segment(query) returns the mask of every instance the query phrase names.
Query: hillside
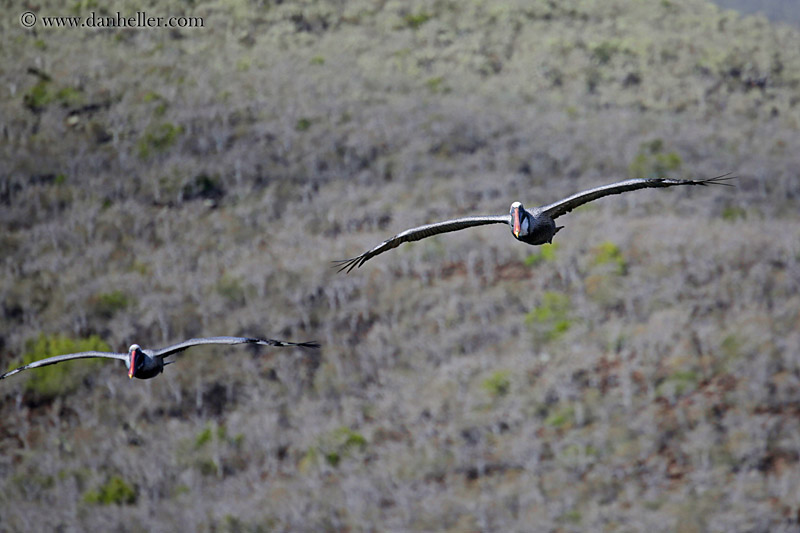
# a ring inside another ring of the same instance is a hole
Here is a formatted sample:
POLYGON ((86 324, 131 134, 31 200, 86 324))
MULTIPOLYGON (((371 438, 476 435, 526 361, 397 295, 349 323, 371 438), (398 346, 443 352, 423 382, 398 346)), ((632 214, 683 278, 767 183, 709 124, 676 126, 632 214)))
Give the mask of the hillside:
POLYGON ((725 9, 733 9, 745 14, 751 14, 760 13, 767 17, 769 20, 780 23, 800 25, 800 13, 796 8, 796 4, 791 0, 713 0, 717 5, 725 9))
POLYGON ((193 336, 242 335, 320 341, 323 350, 202 348, 183 354, 154 381, 128 380, 119 363, 80 361, 34 370, 0 381, 0 528, 12 531, 440 531, 793 531, 800 527, 800 226, 798 222, 800 143, 800 31, 724 10, 700 0, 337 2, 125 1, 115 4, 121 13, 202 17, 202 28, 44 28, 43 16, 116 15, 93 1, 40 1, 34 28, 21 27, 16 5, 0 23, 0 368, 67 349, 158 347, 193 336), (400 246, 348 274, 337 273, 329 261, 354 256, 408 227, 461 215, 506 213, 513 200, 533 206, 631 176, 710 177, 731 171, 737 186, 640 191, 600 200, 565 216, 553 246, 531 247, 515 241, 506 227, 477 228, 400 246))

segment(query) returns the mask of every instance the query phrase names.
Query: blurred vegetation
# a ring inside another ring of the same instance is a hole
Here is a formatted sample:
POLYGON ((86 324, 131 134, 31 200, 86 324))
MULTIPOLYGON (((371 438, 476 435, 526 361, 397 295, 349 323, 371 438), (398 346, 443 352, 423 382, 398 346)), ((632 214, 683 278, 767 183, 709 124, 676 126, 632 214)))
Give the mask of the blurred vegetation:
POLYGON ((543 262, 551 262, 556 260, 556 251, 559 247, 558 243, 551 243, 549 244, 545 244, 541 246, 535 251, 529 254, 525 259, 525 265, 531 267, 536 266, 543 262))
POLYGON ((629 177, 662 177, 666 175, 670 172, 679 170, 682 164, 682 160, 679 154, 675 152, 663 152, 663 142, 660 138, 655 140, 642 144, 639 151, 629 166, 629 177))
POLYGON ((561 292, 547 291, 542 294, 542 302, 525 315, 525 323, 534 333, 536 342, 548 342, 556 339, 565 333, 571 326, 571 320, 569 315, 570 307, 569 297, 561 292))
POLYGON ((362 451, 367 447, 368 443, 363 435, 346 427, 341 427, 321 436, 318 441, 318 445, 311 448, 307 451, 301 462, 300 467, 303 470, 316 463, 320 457, 329 465, 333 467, 337 467, 343 459, 351 457, 355 452, 362 451))
POLYGON ((122 311, 129 307, 131 303, 130 298, 123 292, 119 290, 114 290, 109 292, 97 294, 91 297, 88 302, 88 306, 94 313, 100 317, 108 319, 118 312, 122 311))
POLYGON ((109 478, 107 482, 96 489, 86 491, 83 496, 83 501, 90 504, 109 505, 130 505, 136 503, 137 496, 137 492, 135 487, 127 483, 120 476, 114 475, 109 478))
POLYGON ((594 265, 611 265, 617 274, 624 275, 627 270, 627 264, 619 247, 611 241, 606 241, 593 248, 591 252, 594 257, 594 265))
POLYGON ((255 335, 322 342, 321 352, 263 347, 199 347, 181 354, 156 380, 128 380, 117 364, 84 360, 27 371, 0 382, 0 505, 3 531, 250 531, 365 530, 548 531, 797 530, 799 479, 800 227, 797 222, 800 109, 800 31, 718 8, 701 0, 387 2, 281 1, 118 2, 112 8, 91 0, 63 4, 45 0, 29 7, 38 15, 202 15, 203 28, 22 29, 18 11, 0 20, 0 158, 0 361, 4 368, 56 353, 140 344, 153 349, 197 335, 255 335), (515 199, 532 208, 628 176, 710 177, 732 170, 736 186, 639 191, 601 199, 564 216, 554 244, 535 248, 515 241, 507 228, 486 226, 400 246, 345 276, 328 267, 331 260, 352 256, 411 226, 464 215, 505 213, 515 199))
MULTIPOLYGON (((179 135, 183 133, 183 127, 168 122, 164 122, 147 129, 144 133, 138 144, 138 153, 141 158, 148 158, 153 152, 163 152, 175 143, 179 135)), ((162 108, 156 108, 155 114, 159 115, 163 114, 162 108)))
POLYGON ((482 382, 482 386, 489 394, 492 398, 496 398, 504 396, 510 391, 510 372, 506 370, 499 370, 494 372, 482 382))
MULTIPOLYGON (((45 401, 75 392, 87 377, 106 361, 99 359, 89 359, 76 362, 68 362, 45 366, 33 372, 27 373, 25 387, 40 401, 45 401)), ((58 355, 88 351, 110 351, 109 345, 96 335, 81 339, 74 339, 64 335, 51 335, 41 334, 36 338, 27 342, 26 347, 20 366, 42 359, 58 355)), ((12 362, 10 370, 18 365, 12 362)))

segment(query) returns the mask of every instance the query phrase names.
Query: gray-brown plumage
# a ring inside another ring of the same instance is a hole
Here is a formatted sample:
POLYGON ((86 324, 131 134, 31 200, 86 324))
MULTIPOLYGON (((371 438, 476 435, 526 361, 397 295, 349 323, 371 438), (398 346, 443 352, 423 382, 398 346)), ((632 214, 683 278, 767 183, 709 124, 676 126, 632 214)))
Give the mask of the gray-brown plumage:
POLYGON ((124 361, 129 370, 128 374, 130 378, 148 379, 154 377, 163 371, 163 367, 175 361, 164 362, 164 358, 194 346, 211 344, 218 345, 253 344, 282 347, 287 346, 295 346, 313 348, 318 348, 319 344, 315 342, 306 342, 298 343, 269 339, 220 336, 222 337, 194 338, 157 350, 143 349, 137 344, 131 345, 127 353, 122 353, 91 351, 54 356, 27 364, 0 375, 0 380, 25 370, 45 366, 69 360, 85 358, 108 358, 124 361))
POLYGON ((646 188, 660 188, 684 185, 696 185, 705 186, 713 184, 728 185, 725 181, 735 178, 726 174, 712 178, 696 180, 689 180, 662 178, 640 178, 627 180, 598 187, 578 193, 554 203, 537 207, 528 212, 519 201, 512 203, 509 215, 472 216, 459 218, 409 229, 398 234, 358 256, 346 260, 334 261, 339 270, 348 272, 362 265, 371 258, 405 243, 419 240, 435 235, 487 224, 508 224, 511 228, 512 234, 516 239, 531 245, 539 245, 552 242, 553 236, 564 226, 556 226, 554 220, 579 206, 605 196, 646 188))

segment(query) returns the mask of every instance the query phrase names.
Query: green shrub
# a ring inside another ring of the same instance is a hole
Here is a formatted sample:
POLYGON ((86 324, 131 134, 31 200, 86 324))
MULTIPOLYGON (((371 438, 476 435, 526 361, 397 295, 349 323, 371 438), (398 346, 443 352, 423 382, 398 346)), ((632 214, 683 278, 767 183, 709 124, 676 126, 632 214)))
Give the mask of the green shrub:
POLYGON ((574 415, 574 408, 570 406, 565 406, 551 414, 545 419, 544 423, 549 426, 556 428, 561 428, 572 422, 574 415))
POLYGON ((568 523, 577 524, 581 522, 582 517, 581 513, 577 510, 573 509, 566 512, 559 516, 558 521, 568 523))
POLYGON ((627 263, 621 251, 617 245, 609 241, 605 241, 592 249, 593 261, 594 265, 604 265, 609 264, 613 266, 616 273, 622 275, 627 272, 627 263))
POLYGON ((215 427, 211 424, 207 424, 205 428, 199 432, 195 440, 195 449, 199 449, 205 447, 214 437, 216 433, 217 440, 222 441, 230 440, 230 442, 237 445, 241 439, 241 435, 238 435, 232 439, 227 439, 227 431, 224 425, 216 427, 216 432, 214 431, 215 427))
POLYGON ((137 144, 138 152, 139 156, 144 159, 148 158, 154 152, 163 152, 174 144, 177 139, 183 132, 183 127, 168 122, 164 122, 147 130, 137 144))
POLYGON ((207 425, 197 436, 195 440, 195 448, 200 448, 204 447, 207 443, 211 441, 213 436, 213 431, 211 427, 207 425))
POLYGON ((175 450, 177 461, 183 468, 189 468, 197 470, 202 476, 217 477, 228 475, 232 472, 243 468, 247 461, 247 455, 243 453, 244 434, 229 435, 225 426, 214 422, 208 422, 193 438, 183 439, 175 450))
POLYGON ((638 152, 629 166, 629 175, 632 177, 662 177, 669 172, 677 170, 682 166, 682 159, 678 153, 674 152, 663 153, 664 145, 662 139, 655 139, 649 142, 642 143, 638 152))
MULTIPOLYGON (((74 392, 86 376, 93 373, 95 367, 104 364, 101 359, 86 359, 78 361, 70 361, 38 368, 27 372, 29 377, 25 385, 26 390, 36 395, 39 400, 46 400, 74 392)), ((42 334, 35 340, 27 341, 27 350, 23 357, 22 364, 26 364, 52 356, 85 351, 109 351, 110 347, 96 335, 83 339, 73 339, 64 335, 48 335, 42 334)))
POLYGON ((119 476, 114 475, 107 482, 95 490, 90 490, 84 493, 83 499, 85 503, 100 505, 128 505, 136 503, 137 497, 137 491, 135 487, 127 483, 119 476))
POLYGON ((433 93, 446 93, 450 91, 449 87, 444 86, 444 82, 445 78, 442 76, 438 76, 427 79, 425 83, 429 90, 433 93))
POLYGON ((409 14, 404 17, 404 21, 408 27, 413 29, 417 29, 433 17, 428 13, 424 12, 420 12, 415 14, 409 14))
POLYGON ((696 388, 700 378, 696 372, 691 370, 683 370, 675 372, 669 376, 657 387, 656 392, 658 396, 679 396, 692 391, 696 388))
POLYGON ((555 260, 556 256, 556 251, 558 248, 558 243, 554 243, 550 244, 545 244, 539 247, 537 251, 527 256, 523 263, 530 268, 538 265, 543 262, 551 262, 555 260))
POLYGON ((119 311, 126 309, 131 303, 129 297, 123 292, 119 290, 115 290, 110 292, 97 294, 91 297, 88 302, 93 314, 101 318, 109 319, 119 311))
POLYGON ((747 214, 746 210, 740 207, 730 206, 724 208, 722 212, 722 219, 729 221, 734 221, 739 219, 743 220, 747 218, 747 214))
POLYGON ((608 63, 616 53, 617 54, 621 49, 620 43, 613 41, 605 41, 592 48, 592 58, 600 64, 602 65, 608 63))
POLYGON ((81 105, 86 101, 81 90, 69 86, 58 89, 53 89, 53 83, 47 79, 40 79, 23 97, 23 104, 29 109, 33 111, 39 111, 43 109, 48 105, 52 103, 57 103, 66 107, 73 107, 81 105))
POLYGON ((558 338, 570 328, 571 322, 569 315, 570 302, 568 296, 564 294, 552 291, 548 291, 543 294, 542 301, 539 305, 526 314, 525 321, 526 325, 534 332, 538 340, 545 342, 554 340, 558 338))
POLYGON ((84 103, 83 93, 79 90, 72 87, 64 87, 55 92, 54 96, 54 100, 63 106, 72 107, 80 105, 84 103))
POLYGON ((334 467, 338 466, 342 459, 350 456, 357 451, 363 451, 369 443, 363 435, 345 426, 342 426, 320 437, 317 445, 309 448, 298 467, 302 471, 308 468, 309 465, 316 463, 319 457, 323 457, 328 464, 334 467))
POLYGON ((489 394, 492 398, 496 398, 504 396, 510 391, 510 371, 506 370, 499 370, 492 373, 492 375, 483 381, 482 386, 489 394))
POLYGON ((232 304, 237 305, 243 305, 245 302, 245 292, 239 279, 226 274, 224 274, 217 283, 217 292, 232 304))
POLYGON ((49 90, 49 81, 41 80, 28 91, 23 97, 23 104, 29 109, 33 111, 38 111, 43 109, 46 105, 52 101, 52 96, 49 90))

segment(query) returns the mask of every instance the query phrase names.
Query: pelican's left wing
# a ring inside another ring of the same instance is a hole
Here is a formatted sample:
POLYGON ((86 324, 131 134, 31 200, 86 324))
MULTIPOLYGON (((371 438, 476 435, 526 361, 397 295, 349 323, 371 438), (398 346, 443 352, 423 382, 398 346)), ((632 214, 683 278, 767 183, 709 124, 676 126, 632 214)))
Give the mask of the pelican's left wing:
POLYGON ((252 344, 283 347, 281 346, 295 346, 311 348, 319 348, 319 344, 315 342, 307 342, 297 343, 271 339, 252 338, 242 337, 218 336, 220 337, 198 338, 191 339, 158 350, 154 350, 151 355, 155 357, 163 358, 182 351, 194 346, 203 345, 223 345, 252 344))

